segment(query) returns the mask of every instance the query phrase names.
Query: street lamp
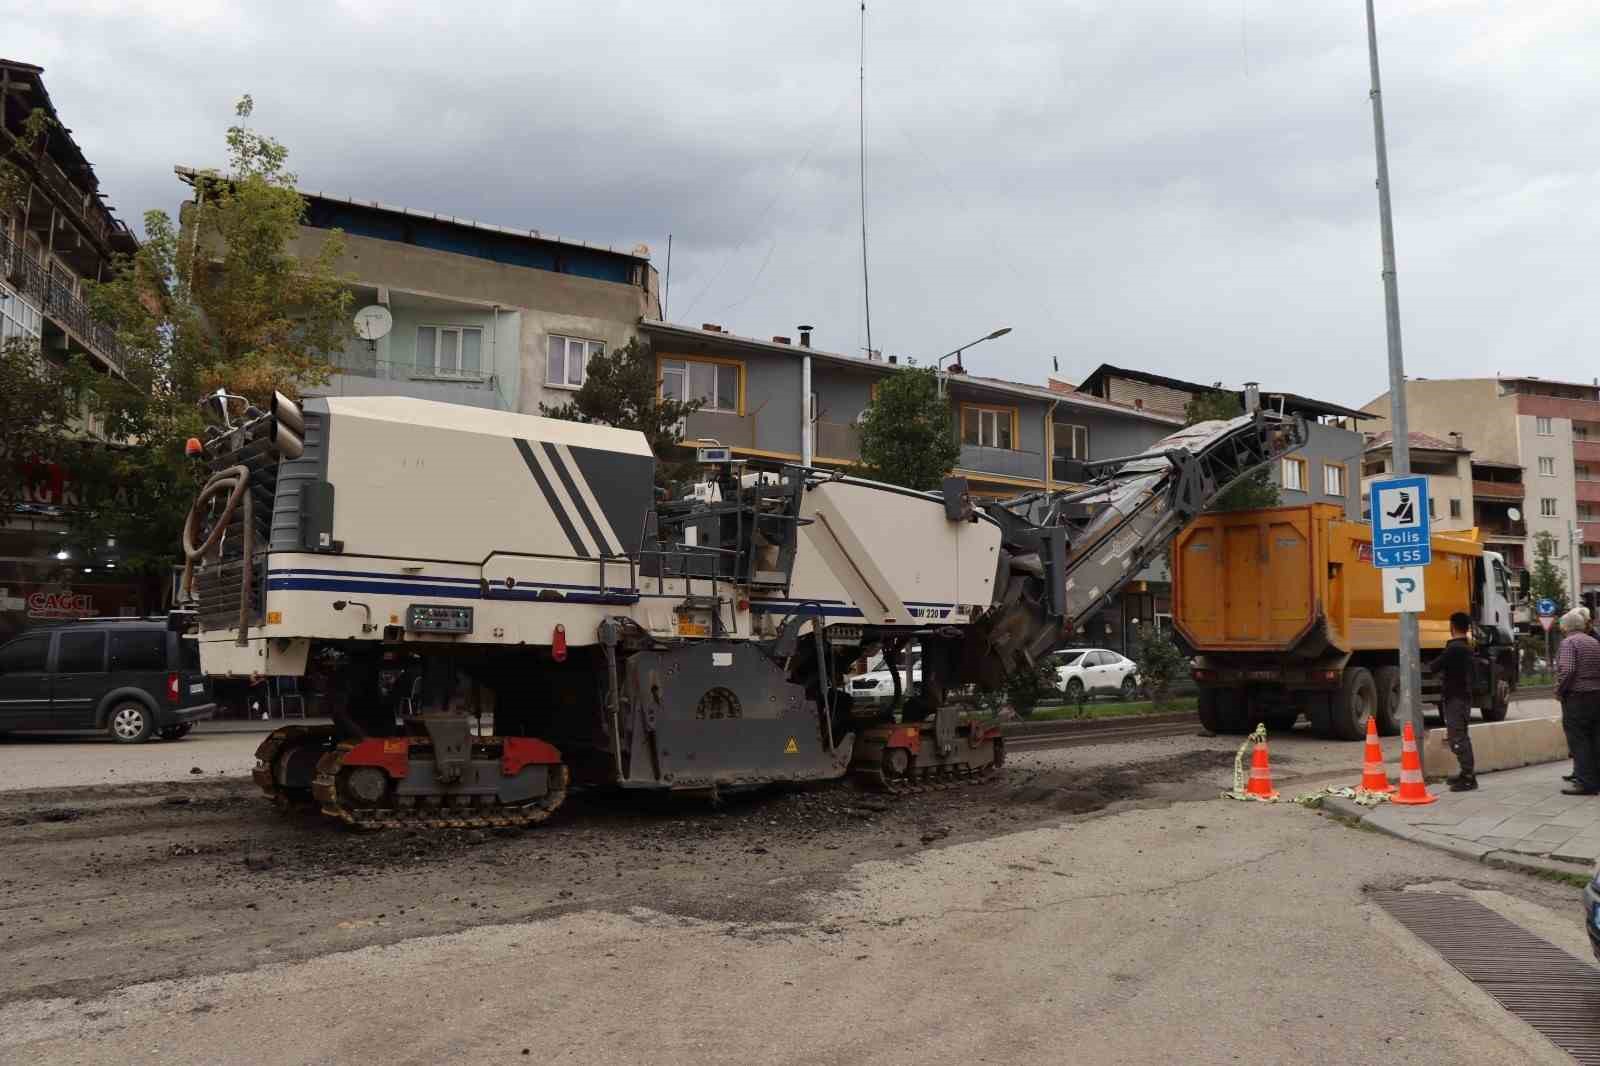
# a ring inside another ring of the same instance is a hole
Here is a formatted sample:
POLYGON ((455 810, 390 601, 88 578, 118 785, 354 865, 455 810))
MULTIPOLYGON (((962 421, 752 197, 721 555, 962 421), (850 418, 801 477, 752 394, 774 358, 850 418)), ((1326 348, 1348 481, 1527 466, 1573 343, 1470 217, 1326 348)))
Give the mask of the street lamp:
POLYGON ((956 358, 956 366, 960 366, 959 357, 963 351, 985 341, 996 339, 1011 332, 1011 327, 1001 327, 938 358, 936 362, 936 369, 939 373, 940 387, 942 392, 945 379, 943 365, 946 359, 956 358))

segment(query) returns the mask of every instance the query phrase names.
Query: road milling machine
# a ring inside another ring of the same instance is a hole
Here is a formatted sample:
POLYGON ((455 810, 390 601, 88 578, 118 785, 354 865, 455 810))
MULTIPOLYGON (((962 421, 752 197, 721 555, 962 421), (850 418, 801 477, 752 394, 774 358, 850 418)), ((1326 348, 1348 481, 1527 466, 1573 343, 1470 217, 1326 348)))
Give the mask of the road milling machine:
POLYGON ((1140 455, 1088 465, 1088 487, 997 502, 975 500, 959 477, 925 493, 804 466, 744 463, 722 448, 702 447, 700 481, 658 494, 654 458, 642 433, 400 397, 274 398, 266 412, 219 394, 220 424, 189 448, 211 471, 184 526, 185 588, 207 675, 274 679, 325 695, 333 726, 285 725, 260 744, 254 779, 281 806, 310 805, 357 827, 532 825, 555 811, 573 784, 666 790, 701 790, 857 776, 891 791, 983 774, 1002 764, 1004 743, 993 725, 963 720, 943 696, 958 685, 992 689, 1062 644, 1223 489, 1304 441, 1304 424, 1263 411, 1186 428, 1140 455), (893 663, 913 642, 922 648, 921 682, 885 710, 854 706, 844 680, 850 663, 879 650, 893 663))

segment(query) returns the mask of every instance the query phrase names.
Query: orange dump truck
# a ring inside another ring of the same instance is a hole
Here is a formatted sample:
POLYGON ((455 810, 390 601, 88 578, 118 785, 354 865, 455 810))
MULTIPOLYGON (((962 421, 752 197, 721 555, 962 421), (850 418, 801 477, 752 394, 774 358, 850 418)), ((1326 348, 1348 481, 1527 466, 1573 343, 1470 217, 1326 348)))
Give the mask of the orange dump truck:
MULTIPOLYGON (((1320 735, 1351 740, 1362 738, 1370 715, 1386 735, 1399 730, 1398 615, 1383 611, 1380 573, 1371 563, 1371 525, 1348 520, 1340 506, 1316 504, 1202 515, 1181 532, 1173 544, 1173 627, 1193 656, 1201 723, 1215 732, 1246 732, 1258 722, 1289 729, 1304 713, 1320 735)), ((1438 701, 1438 682, 1425 668, 1448 641, 1450 614, 1461 611, 1473 616, 1476 665, 1473 701, 1488 722, 1503 719, 1518 678, 1509 577, 1503 560, 1464 533, 1432 537, 1432 562, 1425 570, 1426 609, 1419 618, 1424 701, 1438 701)))

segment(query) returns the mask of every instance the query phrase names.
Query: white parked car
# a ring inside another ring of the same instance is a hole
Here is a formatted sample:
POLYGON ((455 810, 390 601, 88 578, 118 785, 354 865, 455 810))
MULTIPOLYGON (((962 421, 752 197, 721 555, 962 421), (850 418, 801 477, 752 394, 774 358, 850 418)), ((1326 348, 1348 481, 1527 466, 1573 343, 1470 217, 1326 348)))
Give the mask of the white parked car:
POLYGON ((1057 686, 1069 702, 1096 696, 1117 696, 1125 700, 1134 700, 1137 696, 1139 683, 1136 663, 1116 652, 1104 649, 1068 649, 1055 655, 1057 686))
MULTIPOLYGON (((867 672, 849 678, 845 686, 854 701, 865 703, 887 702, 893 699, 895 693, 893 673, 885 666, 880 655, 875 658, 867 672)), ((901 693, 902 697, 909 696, 911 689, 921 682, 920 655, 913 654, 909 672, 903 662, 899 668, 901 693)))

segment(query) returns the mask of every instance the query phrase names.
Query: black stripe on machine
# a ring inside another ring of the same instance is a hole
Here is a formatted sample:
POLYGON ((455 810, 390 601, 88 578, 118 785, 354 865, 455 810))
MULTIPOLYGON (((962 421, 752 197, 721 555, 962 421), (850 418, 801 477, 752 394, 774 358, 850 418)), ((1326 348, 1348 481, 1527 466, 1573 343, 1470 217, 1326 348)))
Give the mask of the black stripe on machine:
POLYGON ((521 438, 515 438, 516 445, 551 510, 569 541, 574 552, 579 556, 587 558, 590 554, 583 544, 576 528, 555 495, 552 485, 540 465, 528 442, 521 438))
POLYGON ((553 443, 546 441, 541 443, 546 454, 565 487, 574 507, 586 526, 601 555, 612 555, 612 549, 609 541, 602 533, 597 522, 582 498, 572 474, 563 460, 558 449, 553 443))

